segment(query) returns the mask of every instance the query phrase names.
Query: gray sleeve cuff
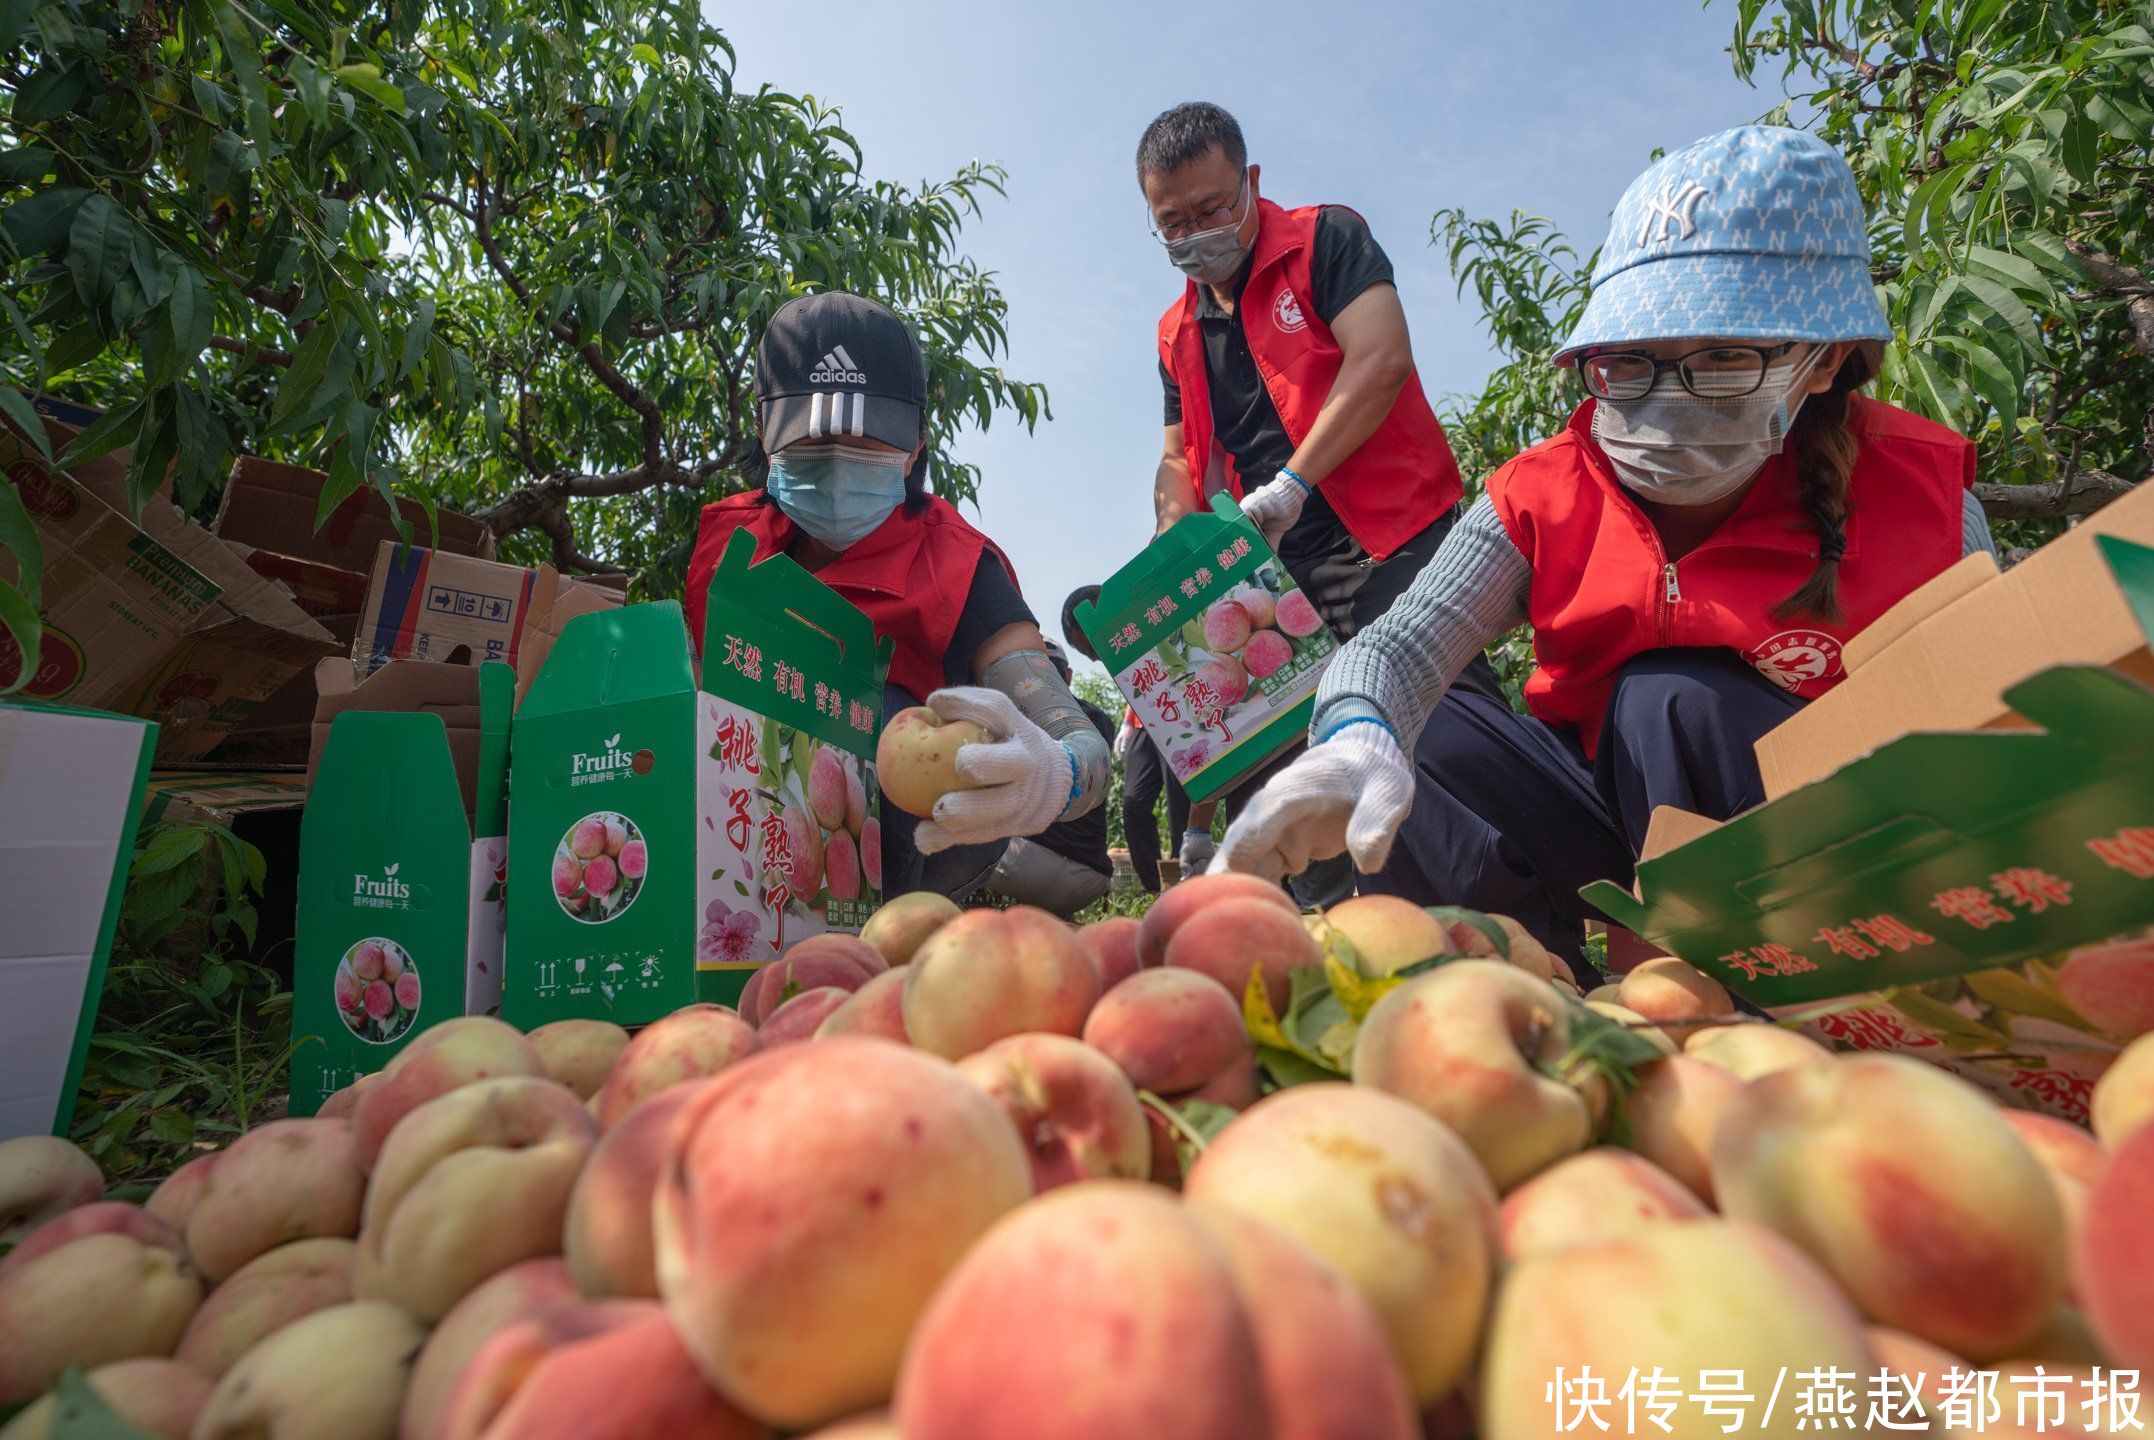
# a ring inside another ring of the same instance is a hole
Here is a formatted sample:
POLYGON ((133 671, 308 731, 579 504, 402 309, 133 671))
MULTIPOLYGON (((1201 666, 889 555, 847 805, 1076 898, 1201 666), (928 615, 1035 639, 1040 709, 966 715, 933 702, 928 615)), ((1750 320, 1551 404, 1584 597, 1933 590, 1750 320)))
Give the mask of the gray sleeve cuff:
POLYGON ((1988 526, 1986 514, 1980 501, 1971 490, 1964 494, 1962 521, 1962 558, 1981 551, 1996 556, 1996 547, 1988 526))
POLYGON ((1312 739, 1322 741, 1352 718, 1380 718, 1409 752, 1437 701, 1477 653, 1526 620, 1531 570, 1484 495, 1466 513, 1419 576, 1387 612, 1348 643, 1335 656, 1318 691, 1311 730, 1312 739))

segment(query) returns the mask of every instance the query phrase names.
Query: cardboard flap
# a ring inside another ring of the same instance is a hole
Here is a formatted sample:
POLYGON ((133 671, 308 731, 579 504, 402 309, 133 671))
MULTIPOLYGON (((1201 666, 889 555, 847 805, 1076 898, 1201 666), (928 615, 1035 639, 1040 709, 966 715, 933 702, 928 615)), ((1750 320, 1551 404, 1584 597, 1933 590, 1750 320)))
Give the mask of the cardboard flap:
POLYGON ((602 705, 613 705, 693 691, 696 687, 688 635, 679 601, 660 601, 578 615, 566 623, 522 705, 526 718, 556 714, 602 705))
MULTIPOLYGON (((309 796, 308 819, 319 813, 343 826, 362 829, 406 828, 413 834, 438 834, 449 828, 459 833, 459 846, 468 847, 470 834, 443 718, 433 713, 353 710, 335 716, 309 796)), ((324 878, 303 876, 303 884, 324 878)), ((309 826, 304 834, 311 836, 317 827, 309 826)))
POLYGON ((1846 642, 1843 651, 1843 668, 1853 671, 1924 620, 1942 610, 1978 586, 1999 577, 2000 572, 1993 554, 1980 551, 1966 556, 1906 596, 1846 642))
POLYGON ((327 478, 324 472, 249 456, 239 458, 230 473, 211 530, 228 542, 365 575, 380 542, 405 538, 397 531, 397 515, 409 525, 412 542, 453 553, 491 559, 494 539, 485 524, 457 512, 436 506, 431 522, 425 504, 411 496, 398 496, 396 516, 378 491, 368 485, 350 494, 316 525, 327 478))
POLYGON ((861 668, 863 654, 877 656, 885 674, 895 642, 879 644, 869 617, 785 554, 774 555, 759 564, 752 563, 756 540, 746 529, 736 530, 721 557, 709 593, 712 609, 728 605, 763 618, 773 626, 792 632, 788 643, 821 669, 861 668))

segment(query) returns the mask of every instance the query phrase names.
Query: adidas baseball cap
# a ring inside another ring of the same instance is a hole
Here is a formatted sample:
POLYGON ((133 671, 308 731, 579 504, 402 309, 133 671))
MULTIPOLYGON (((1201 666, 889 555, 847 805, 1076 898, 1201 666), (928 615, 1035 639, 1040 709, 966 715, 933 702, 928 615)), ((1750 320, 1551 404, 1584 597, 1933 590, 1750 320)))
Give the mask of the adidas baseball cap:
POLYGON ((827 436, 866 437, 909 452, 922 440, 926 381, 924 353, 908 326, 891 310, 863 297, 836 291, 801 296, 778 308, 758 345, 755 382, 764 450, 773 453, 799 441, 827 436))

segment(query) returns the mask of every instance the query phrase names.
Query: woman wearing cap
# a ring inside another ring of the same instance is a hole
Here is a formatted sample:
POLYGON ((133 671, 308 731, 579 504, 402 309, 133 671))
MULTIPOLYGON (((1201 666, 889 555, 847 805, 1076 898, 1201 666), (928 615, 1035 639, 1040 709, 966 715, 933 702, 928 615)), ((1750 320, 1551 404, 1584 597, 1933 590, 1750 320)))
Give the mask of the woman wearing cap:
POLYGON ((1495 471, 1482 497, 1393 610, 1342 648, 1319 690, 1309 753, 1271 783, 1228 834, 1217 865, 1273 874, 1344 846, 1375 884, 1422 900, 1474 905, 1476 897, 1424 893, 1416 782, 1458 795, 1525 855, 1556 905, 1588 879, 1626 877, 1654 806, 1670 805, 1724 820, 1763 799, 1752 742, 1842 677, 1841 644, 1964 553, 1992 545, 1972 487, 1974 446, 1940 426, 1859 394, 1891 334, 1870 280, 1862 203, 1845 162, 1828 144, 1797 130, 1747 126, 1704 139, 1654 164, 1620 200, 1584 315, 1555 362, 1578 368, 1587 396, 1562 432, 1495 471), (1535 669, 1525 688, 1529 710, 1560 741, 1560 762, 1491 776, 1471 751, 1413 747, 1438 697, 1482 646, 1529 619, 1535 628, 1535 669))
POLYGON ((980 787, 945 796, 928 821, 887 809, 883 821, 885 894, 926 889, 962 897, 994 867, 1008 838, 1032 835, 1095 808, 1107 790, 1108 749, 1055 669, 1005 556, 949 504, 926 492, 926 361, 910 329, 889 309, 860 297, 832 291, 794 299, 772 316, 757 352, 758 431, 770 464, 762 488, 706 506, 686 579, 686 607, 699 648, 711 579, 728 540, 740 528, 756 536, 756 560, 785 552, 868 615, 878 635, 895 641, 884 713, 927 702, 944 718, 978 722, 997 743, 963 749, 959 770, 980 787))

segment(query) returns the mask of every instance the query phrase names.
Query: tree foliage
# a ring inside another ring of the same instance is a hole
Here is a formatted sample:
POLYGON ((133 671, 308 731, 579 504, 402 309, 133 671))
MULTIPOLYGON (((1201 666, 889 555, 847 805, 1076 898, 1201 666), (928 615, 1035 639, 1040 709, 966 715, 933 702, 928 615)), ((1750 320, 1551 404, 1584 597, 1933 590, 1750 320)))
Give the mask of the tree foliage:
MULTIPOLYGON (((2145 0, 1736 0, 1732 55, 1741 76, 1779 68, 1787 98, 1762 118, 1809 126, 1847 156, 1869 208, 1874 274, 1895 332, 1876 391, 1977 439, 1983 502, 1993 518, 2008 538, 2028 543, 2119 495, 2154 471, 2154 364, 2154 44, 2145 0)), ((1441 211, 1432 228, 1462 286, 1478 296, 1504 361, 1482 392, 1445 414, 1464 465, 1476 476, 1559 427, 1580 392, 1546 363, 1583 303, 1591 267, 1546 221, 1521 214, 1504 224, 1441 211)))
MULTIPOLYGON (((168 482, 182 507, 202 507, 239 450, 320 464, 331 475, 322 513, 363 484, 476 508, 520 555, 543 554, 574 570, 628 569, 661 594, 677 584, 697 506, 759 477, 746 372, 761 325, 788 297, 829 286, 875 294, 915 322, 929 356, 937 489, 967 499, 979 478, 947 455, 953 430, 1009 410, 1029 425, 1044 412, 1044 393, 993 366, 1006 338, 1002 293, 958 248, 958 229, 1002 178, 979 163, 940 183, 906 186, 870 179, 836 113, 815 99, 733 86, 731 50, 692 0, 454 0, 386 5, 320 0, 0 0, 0 404, 19 422, 31 419, 16 389, 50 389, 108 409, 70 448, 75 459, 128 447, 135 500, 168 482)), ((14 585, 0 584, 0 618, 32 654, 41 560, 12 486, 0 482, 0 545, 14 554, 14 585)))

